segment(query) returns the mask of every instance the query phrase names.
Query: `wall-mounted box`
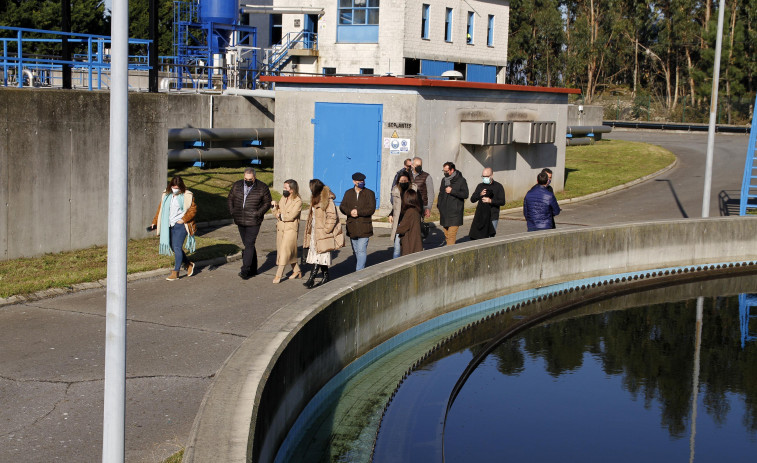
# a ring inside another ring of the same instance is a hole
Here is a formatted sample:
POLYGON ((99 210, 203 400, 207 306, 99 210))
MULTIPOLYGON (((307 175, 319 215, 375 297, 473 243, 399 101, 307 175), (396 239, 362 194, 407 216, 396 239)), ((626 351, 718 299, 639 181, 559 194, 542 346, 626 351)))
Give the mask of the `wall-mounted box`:
POLYGON ((513 143, 533 144, 552 144, 555 142, 556 128, 556 123, 553 121, 537 121, 533 122, 512 122, 513 127, 512 132, 512 139, 513 143))
POLYGON ((478 121, 474 122, 468 121, 461 122, 460 139, 460 144, 468 144, 485 146, 490 145, 500 145, 513 143, 513 129, 512 122, 506 121, 478 121))

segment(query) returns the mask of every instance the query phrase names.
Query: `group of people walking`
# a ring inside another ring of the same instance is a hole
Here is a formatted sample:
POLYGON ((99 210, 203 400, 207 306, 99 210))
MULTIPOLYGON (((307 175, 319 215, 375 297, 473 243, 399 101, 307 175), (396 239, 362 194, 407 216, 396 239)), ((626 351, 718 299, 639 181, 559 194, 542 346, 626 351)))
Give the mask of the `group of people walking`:
MULTIPOLYGON (((288 279, 301 279, 304 265, 310 264, 310 273, 304 284, 308 289, 329 282, 332 253, 347 244, 338 211, 346 216, 345 226, 356 261, 356 271, 365 268, 369 238, 373 235, 372 217, 376 210, 375 193, 366 187, 364 173, 356 172, 352 177, 354 186, 345 192, 338 209, 333 192, 319 179, 309 180, 310 198, 301 258, 297 256, 297 243, 303 203, 297 182, 290 178, 283 183, 281 200, 273 202, 268 185, 256 179, 254 168, 247 167, 242 180, 232 183, 227 200, 229 210, 243 243, 242 264, 239 275, 244 281, 257 275, 256 240, 265 215, 271 208, 276 221, 277 236, 276 273, 272 283, 280 284, 288 265, 293 270, 288 279)), ((424 219, 429 217, 433 203, 433 177, 422 168, 422 159, 405 159, 403 167, 394 177, 390 199, 392 206, 389 217, 394 258, 422 251, 425 225, 424 219)), ((175 266, 167 280, 177 280, 182 266, 191 277, 195 268, 184 250, 184 241, 189 252, 194 252, 195 217, 197 210, 193 195, 185 186, 180 176, 174 176, 161 198, 158 210, 148 230, 156 230, 160 238, 160 254, 175 255, 175 266)), ((469 197, 467 181, 452 161, 443 164, 443 177, 437 199, 441 227, 444 231, 446 246, 455 244, 459 227, 463 224, 465 202, 469 197)), ((505 204, 504 186, 493 179, 493 170, 488 167, 483 169, 481 180, 469 198, 476 206, 469 236, 472 240, 496 236, 500 207, 505 204)), ((523 211, 529 231, 555 228, 554 216, 561 213, 551 187, 552 170, 544 169, 537 177, 537 184, 525 195, 523 211)))

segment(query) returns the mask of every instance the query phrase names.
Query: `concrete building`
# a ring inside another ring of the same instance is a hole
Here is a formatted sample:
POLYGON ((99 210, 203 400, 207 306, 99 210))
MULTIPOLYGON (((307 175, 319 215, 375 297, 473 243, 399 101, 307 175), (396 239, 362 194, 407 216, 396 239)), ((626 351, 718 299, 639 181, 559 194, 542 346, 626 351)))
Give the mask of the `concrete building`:
POLYGON ((260 47, 281 45, 267 58, 268 71, 322 74, 415 75, 438 76, 449 70, 458 70, 466 81, 503 83, 507 61, 509 13, 509 0, 445 0, 439 1, 415 0, 262 0, 249 5, 242 1, 242 11, 251 13, 249 23, 258 26, 260 47), (266 17, 271 25, 265 28, 266 17))
POLYGON ((444 162, 452 161, 468 180, 471 192, 479 182, 483 167, 492 167, 496 181, 504 184, 507 200, 521 199, 536 180, 536 176, 545 166, 554 170, 553 187, 560 192, 564 186, 565 142, 568 94, 580 92, 576 89, 547 88, 412 78, 378 77, 269 77, 264 80, 276 86, 275 167, 275 186, 291 177, 304 185, 310 178, 319 178, 333 190, 339 202, 346 189, 352 187, 351 174, 358 170, 367 175, 366 185, 376 192, 378 206, 388 209, 390 188, 395 172, 402 167, 404 159, 416 156, 423 158, 425 171, 431 172, 438 190, 444 162))

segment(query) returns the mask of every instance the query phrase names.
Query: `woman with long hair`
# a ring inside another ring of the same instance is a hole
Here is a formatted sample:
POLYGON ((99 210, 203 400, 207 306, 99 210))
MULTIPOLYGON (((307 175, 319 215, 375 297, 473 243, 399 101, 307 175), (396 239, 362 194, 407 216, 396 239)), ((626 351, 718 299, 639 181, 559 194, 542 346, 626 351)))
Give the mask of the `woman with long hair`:
POLYGON ((402 205, 401 218, 397 228, 396 232, 400 237, 401 255, 403 256, 423 250, 421 230, 421 226, 422 206, 417 191, 408 189, 402 197, 402 205))
POLYGON ((163 193, 155 216, 152 222, 151 229, 155 229, 160 239, 159 253, 163 255, 175 255, 174 269, 166 279, 173 282, 179 278, 179 272, 183 263, 189 277, 193 275, 195 265, 189 259, 184 250, 184 243, 186 239, 186 249, 191 253, 195 251, 195 241, 194 237, 196 230, 195 216, 197 209, 192 192, 187 190, 181 176, 174 176, 163 193))
POLYGON ((323 184, 318 178, 310 181, 311 200, 303 246, 303 253, 307 252, 306 262, 312 265, 311 273, 304 285, 309 288, 321 285, 329 281, 329 268, 331 264, 331 251, 344 246, 344 238, 336 207, 334 202, 335 196, 328 187, 323 184), (322 276, 319 282, 315 283, 319 270, 322 276))
POLYGON ((394 244, 393 259, 401 256, 401 249, 400 238, 396 231, 400 221, 402 209, 402 205, 404 193, 410 190, 417 191, 417 187, 413 182, 411 174, 404 170, 398 173, 398 179, 391 192, 391 199, 392 209, 389 216, 389 220, 392 226, 390 235, 394 244))
POLYGON ((273 284, 278 284, 283 276, 286 264, 292 264, 292 278, 296 279, 301 278, 302 274, 297 262, 297 242, 302 203, 300 196, 297 182, 291 178, 284 182, 281 201, 273 203, 273 214, 277 221, 277 257, 276 262, 278 266, 276 275, 273 280, 273 284))

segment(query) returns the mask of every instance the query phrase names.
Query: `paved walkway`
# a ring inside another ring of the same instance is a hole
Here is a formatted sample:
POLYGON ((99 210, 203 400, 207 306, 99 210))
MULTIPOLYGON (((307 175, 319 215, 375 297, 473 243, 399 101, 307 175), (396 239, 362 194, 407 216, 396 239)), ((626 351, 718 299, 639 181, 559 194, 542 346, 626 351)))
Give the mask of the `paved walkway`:
MULTIPOLYGON (((184 446, 201 400, 223 362, 252 331, 281 306, 308 291, 296 279, 276 285, 270 284, 275 272, 275 233, 272 220, 266 220, 258 239, 258 251, 262 274, 246 282, 237 278, 238 262, 201 269, 196 276, 168 283, 162 277, 136 281, 128 284, 126 459, 130 462, 159 462, 184 446)), ((104 289, 93 289, 72 294, 0 308, 0 462, 92 462, 101 460, 105 293, 104 289)), ((589 201, 564 205, 556 224, 560 229, 616 223, 700 216, 706 142, 706 134, 614 132, 609 138, 640 140, 665 146, 679 156, 678 166, 657 178, 626 190, 589 201)), ((721 135, 717 136, 711 216, 721 215, 721 203, 732 207, 727 198, 738 198, 747 142, 745 135, 721 135)), ((388 229, 377 229, 369 245, 368 266, 392 257, 388 229)), ((499 221, 499 235, 526 231, 520 214, 508 214, 499 221)), ((336 279, 352 270, 355 264, 348 247, 337 256, 332 273, 336 279)), ((235 226, 228 226, 203 233, 240 242, 235 226)), ((441 230, 435 230, 427 244, 438 247, 444 239, 441 230)), ((473 188, 481 172, 464 172, 473 188)), ((467 222, 458 236, 467 236, 467 222)))

